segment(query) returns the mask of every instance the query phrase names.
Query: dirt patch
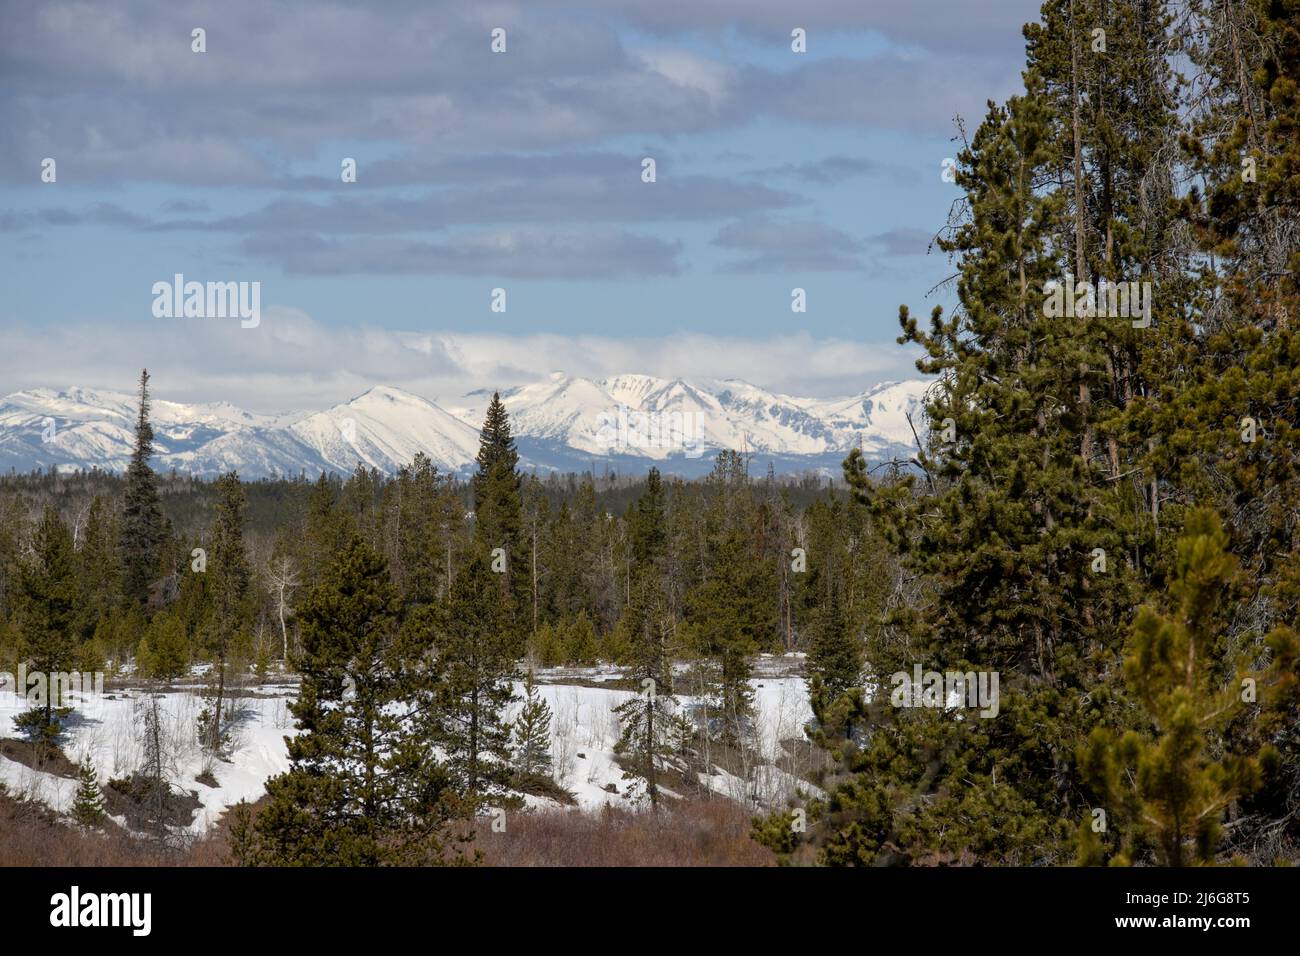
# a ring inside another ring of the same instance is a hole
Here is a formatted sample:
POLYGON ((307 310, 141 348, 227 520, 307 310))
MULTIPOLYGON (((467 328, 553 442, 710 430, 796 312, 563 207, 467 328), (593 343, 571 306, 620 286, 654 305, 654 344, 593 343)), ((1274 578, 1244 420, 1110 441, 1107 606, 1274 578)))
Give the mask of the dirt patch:
POLYGON ((42 741, 28 741, 15 738, 0 738, 0 756, 19 762, 32 769, 75 780, 78 775, 78 767, 70 761, 60 748, 55 745, 42 741))
POLYGON ((525 794, 548 798, 566 806, 576 806, 576 801, 572 793, 566 790, 549 776, 543 774, 517 775, 513 785, 514 789, 525 794))
POLYGON ((146 831, 156 828, 159 822, 171 828, 187 828, 202 805, 195 792, 181 790, 167 785, 155 786, 153 781, 137 773, 131 777, 110 780, 103 789, 106 811, 113 816, 124 816, 131 830, 146 831))

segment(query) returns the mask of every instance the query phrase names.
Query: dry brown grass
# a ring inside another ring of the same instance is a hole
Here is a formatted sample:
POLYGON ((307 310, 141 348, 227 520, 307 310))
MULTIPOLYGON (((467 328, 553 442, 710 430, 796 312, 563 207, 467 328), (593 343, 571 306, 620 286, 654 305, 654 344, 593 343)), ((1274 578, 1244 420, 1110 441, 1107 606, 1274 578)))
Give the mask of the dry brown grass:
POLYGON ((113 826, 107 827, 103 832, 85 831, 61 821, 43 805, 29 800, 19 800, 5 794, 0 794, 0 866, 140 866, 157 865, 162 862, 154 850, 113 826))
POLYGON ((183 850, 166 850, 147 840, 135 837, 111 823, 94 830, 83 829, 59 817, 39 802, 17 798, 7 793, 0 793, 0 866, 81 867, 148 866, 212 866, 226 864, 225 827, 220 826, 208 837, 183 850))
MULTIPOLYGON (((656 814, 609 809, 592 814, 570 809, 507 814, 505 832, 492 833, 491 818, 479 818, 470 848, 480 850, 484 866, 773 866, 775 856, 749 838, 750 814, 732 802, 721 800, 687 800, 666 806, 656 814)), ((229 833, 225 817, 207 837, 182 850, 166 851, 110 825, 95 831, 86 831, 60 819, 41 804, 0 793, 0 866, 229 866, 229 833)))
POLYGON ((473 846, 483 853, 483 863, 492 866, 579 866, 610 867, 660 866, 773 866, 775 855, 749 838, 750 814, 729 800, 688 800, 663 806, 657 814, 611 809, 593 813, 574 811, 541 811, 506 815, 504 832, 492 832, 490 819, 479 820, 473 846))

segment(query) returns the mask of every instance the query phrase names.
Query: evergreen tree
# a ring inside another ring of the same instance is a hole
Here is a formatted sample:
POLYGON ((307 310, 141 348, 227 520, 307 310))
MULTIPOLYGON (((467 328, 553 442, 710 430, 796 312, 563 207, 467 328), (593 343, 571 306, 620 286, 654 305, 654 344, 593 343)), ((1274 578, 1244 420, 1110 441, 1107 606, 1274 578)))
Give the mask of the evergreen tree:
POLYGON ((320 560, 322 555, 336 555, 347 545, 356 527, 337 505, 339 491, 336 481, 323 472, 312 486, 307 499, 302 548, 298 563, 303 570, 305 587, 310 588, 316 584, 329 563, 320 560))
POLYGON ((400 597, 381 556, 358 535, 329 563, 299 611, 302 639, 301 692, 291 709, 301 733, 288 739, 290 770, 268 782, 268 804, 240 851, 243 861, 277 865, 348 865, 435 864, 445 862, 454 842, 453 822, 464 815, 446 767, 438 759, 425 717, 429 712, 433 688, 425 652, 428 636, 415 627, 399 626, 400 597))
POLYGON ((511 607, 507 626, 520 637, 530 629, 528 623, 531 619, 531 592, 523 530, 522 480, 517 470, 518 457, 507 414, 498 394, 494 392, 481 432, 476 471, 471 482, 475 508, 474 520, 475 540, 480 550, 490 552, 500 548, 504 551, 505 573, 498 576, 495 586, 509 595, 511 607))
POLYGON ((141 374, 139 388, 140 395, 134 447, 126 475, 119 546, 124 576, 123 595, 137 606, 142 606, 148 601, 150 589, 157 576, 165 529, 157 487, 157 479, 149 464, 153 451, 153 431, 150 421, 149 374, 146 368, 141 374))
POLYGON ((104 799, 93 764, 88 757, 81 762, 78 771, 78 786, 71 809, 72 816, 82 827, 93 827, 102 823, 106 817, 104 799))
POLYGON ((628 604, 620 624, 628 642, 624 653, 629 675, 641 692, 616 708, 622 731, 615 752, 626 758, 625 777, 642 780, 652 808, 659 800, 658 771, 676 751, 678 742, 674 736, 677 705, 673 692, 672 667, 668 644, 673 627, 662 579, 662 565, 667 542, 664 493, 658 470, 651 468, 644 491, 631 509, 629 523, 631 569, 628 604))
POLYGON ((190 662, 190 648, 186 635, 184 621, 168 610, 154 616, 147 626, 142 642, 145 654, 137 653, 137 668, 141 676, 163 680, 174 680, 188 674, 190 662))
POLYGON ((636 501, 628 523, 631 542, 631 558, 637 567, 658 564, 663 558, 667 543, 667 531, 665 523, 665 494, 660 473, 657 468, 651 467, 647 474, 645 490, 636 501))
POLYGON ((552 714, 550 706, 537 690, 534 673, 531 667, 527 673, 524 688, 524 701, 519 715, 514 724, 514 746, 515 765, 518 771, 526 776, 541 774, 550 775, 552 767, 551 750, 551 736, 552 714))
MULTIPOLYGON (((522 529, 521 479, 517 471, 518 457, 507 413, 498 393, 494 393, 481 430, 480 443, 472 484, 475 506, 476 537, 481 544, 489 548, 505 547, 509 555, 512 545, 519 545, 522 529)), ((519 555, 510 554, 511 559, 517 559, 519 555)))
POLYGON ((863 657, 861 643, 848 624, 839 600, 839 589, 832 584, 829 588, 829 600, 819 617, 806 661, 810 698, 814 714, 821 725, 826 726, 832 705, 845 695, 859 693, 862 686, 863 657))
POLYGON ((104 498, 96 494, 88 510, 82 544, 78 552, 78 576, 82 617, 82 636, 87 639, 93 635, 100 621, 107 617, 121 602, 121 570, 116 546, 117 538, 116 523, 104 498))
POLYGON ((419 452, 411 465, 402 467, 393 485, 398 496, 396 533, 398 581, 402 590, 404 602, 408 604, 428 604, 436 600, 443 572, 442 551, 436 526, 436 505, 440 479, 437 469, 424 452, 419 452))
POLYGON ((714 536, 703 571, 703 578, 687 596, 686 617, 694 626, 704 652, 718 663, 717 683, 713 704, 722 721, 724 739, 740 743, 748 734, 753 706, 750 657, 769 641, 775 631, 773 589, 768 587, 767 572, 755 559, 750 543, 740 528, 723 528, 714 536))
POLYGON ((566 663, 582 666, 588 666, 595 663, 599 650, 595 628, 585 611, 581 611, 567 626, 564 641, 566 663))
POLYGON ((1236 560, 1227 550, 1228 539, 1215 512, 1203 508, 1190 514, 1178 543, 1174 576, 1168 589, 1172 609, 1164 614, 1145 604, 1135 619, 1124 663, 1126 681, 1152 726, 1152 737, 1131 729, 1121 737, 1096 727, 1079 756, 1081 774, 1092 782, 1104 800, 1108 830, 1094 829, 1092 816, 1080 826, 1080 859, 1086 863, 1101 863, 1107 851, 1099 832, 1118 833, 1111 862, 1135 863, 1144 846, 1154 845, 1161 865, 1172 866, 1214 862, 1224 814, 1230 804, 1259 787, 1263 767, 1277 762, 1271 746, 1257 756, 1225 752, 1214 743, 1247 696, 1240 676, 1233 676, 1219 639, 1239 573, 1236 560))
POLYGON ((561 628, 554 624, 548 622, 542 624, 537 633, 530 642, 530 649, 531 653, 543 667, 554 667, 566 663, 567 650, 561 628))
POLYGON ((517 699, 512 686, 517 677, 519 651, 512 627, 513 617, 508 595, 503 594, 490 567, 488 555, 480 553, 463 561, 447 607, 428 619, 435 630, 437 705, 433 734, 447 756, 447 766, 458 790, 474 800, 501 793, 508 784, 510 725, 505 718, 506 708, 517 699))
POLYGON ((223 746, 224 732, 222 725, 228 666, 235 638, 243 627, 251 574, 243 538, 243 529, 246 498, 237 474, 233 472, 220 476, 216 483, 218 500, 210 536, 211 546, 208 562, 209 588, 211 609, 205 628, 205 643, 215 662, 215 685, 212 704, 203 722, 204 742, 210 753, 219 753, 223 746))
MULTIPOLYGON (((1078 134, 1086 18, 1063 2, 1047 3, 1045 28, 1029 27, 1030 57, 1023 94, 993 107, 960 157, 956 183, 967 192, 961 215, 941 247, 960 256, 956 311, 934 310, 928 333, 902 308, 900 342, 915 342, 927 351, 917 368, 940 377, 928 400, 929 439, 916 458, 920 473, 882 482, 870 479, 859 451, 845 461, 846 478, 928 594, 890 616, 869 655, 878 678, 915 665, 1000 674, 1002 715, 995 722, 878 706, 839 708, 844 719, 870 722, 865 746, 844 746, 814 842, 825 862, 907 861, 933 853, 979 852, 1006 862, 1058 859, 1068 851, 1059 822, 1081 800, 1059 755, 1119 705, 1106 683, 1120 627, 1154 555, 1151 500, 1135 509, 1132 486, 1116 479, 1114 454, 1131 461, 1137 452, 1118 447, 1099 452, 1102 426, 1116 395, 1100 372, 1124 349, 1135 348, 1131 319, 1072 315, 1051 305, 1071 281, 1113 276, 1125 264, 1151 258, 1134 228, 1107 236, 1089 201, 1111 206, 1100 218, 1116 220, 1117 164, 1099 201, 1084 190, 1084 165, 1111 163, 1117 141, 1084 142, 1078 134), (926 757, 918 768, 896 762, 909 749, 926 757)), ((1094 62, 1089 99, 1105 84, 1113 107, 1124 84, 1162 89, 1158 69, 1118 81, 1094 62)), ((1139 160, 1163 133, 1152 132, 1132 149, 1139 160)), ((1146 223, 1148 239, 1162 227, 1146 223)))
POLYGON ((55 509, 47 506, 35 531, 32 543, 32 556, 20 569, 24 647, 32 671, 41 673, 45 679, 43 698, 39 705, 19 718, 20 726, 49 739, 61 730, 54 711, 67 703, 59 698, 60 684, 53 679, 57 674, 70 671, 74 666, 77 625, 75 561, 71 534, 55 509))

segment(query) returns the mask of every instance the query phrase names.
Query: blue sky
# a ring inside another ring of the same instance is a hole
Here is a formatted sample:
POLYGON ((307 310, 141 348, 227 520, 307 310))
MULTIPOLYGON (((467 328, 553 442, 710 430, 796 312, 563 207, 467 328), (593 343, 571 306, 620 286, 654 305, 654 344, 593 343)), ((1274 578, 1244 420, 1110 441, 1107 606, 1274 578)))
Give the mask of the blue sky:
POLYGON ((445 401, 472 387, 513 385, 558 369, 595 376, 624 372, 744 379, 794 394, 843 395, 914 372, 911 354, 893 343, 899 302, 924 311, 947 296, 925 292, 953 271, 944 254, 926 249, 959 193, 940 176, 942 159, 956 154, 954 115, 974 129, 987 101, 1015 92, 1023 59, 1018 25, 1037 14, 1033 3, 713 0, 533 0, 527 3, 125 3, 108 5, 0 2, 0 250, 7 292, 0 306, 0 393, 37 385, 127 388, 140 364, 152 365, 158 394, 180 400, 226 400, 264 412, 343 400, 373 384, 394 384, 445 401), (179 272, 191 280, 261 282, 262 322, 255 330, 221 319, 154 319, 151 286, 179 272), (790 312, 790 289, 807 289, 808 312, 790 312), (342 158, 357 159, 357 183, 339 181, 342 158), (488 309, 494 287, 507 289, 507 312, 488 309), (807 53, 790 50, 792 28, 807 30, 807 53), (57 183, 40 182, 43 158, 56 159, 57 183), (506 29, 506 53, 491 52, 491 29, 506 29), (207 52, 191 52, 192 28, 206 29, 207 52), (641 182, 641 160, 656 159, 657 182, 641 182))

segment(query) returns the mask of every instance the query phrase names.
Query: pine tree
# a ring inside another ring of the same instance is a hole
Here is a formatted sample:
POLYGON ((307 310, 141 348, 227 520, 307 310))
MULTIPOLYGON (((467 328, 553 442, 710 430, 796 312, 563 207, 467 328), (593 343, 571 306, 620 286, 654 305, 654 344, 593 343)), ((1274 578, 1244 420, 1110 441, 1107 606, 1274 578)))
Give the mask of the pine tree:
POLYGON ((541 591, 546 572, 543 556, 546 546, 545 530, 549 520, 549 503, 540 480, 533 474, 524 489, 523 500, 529 551, 529 569, 530 635, 536 635, 541 617, 541 591))
POLYGON ((674 625, 666 600, 662 571, 667 541, 664 494, 658 470, 650 469, 645 489, 632 508, 629 519, 630 561, 629 601, 620 624, 626 634, 627 647, 624 652, 629 677, 641 691, 616 708, 622 730, 615 752, 626 758, 625 777, 641 781, 652 808, 659 802, 658 773, 674 754, 679 742, 673 734, 681 729, 673 722, 679 715, 673 691, 672 669, 668 643, 674 625))
POLYGON ((151 694, 135 703, 135 726, 142 761, 132 780, 134 795, 138 798, 145 815, 145 822, 154 841, 164 849, 174 842, 169 828, 168 804, 171 793, 171 778, 175 771, 174 753, 166 733, 158 695, 151 694))
POLYGON ((444 863, 454 843, 453 822, 465 815, 446 768, 437 756, 427 722, 432 705, 433 683, 425 651, 429 636, 418 627, 399 625, 400 597, 382 557, 357 534, 329 563, 299 610, 302 637, 301 692, 291 709, 301 733, 288 739, 290 770, 268 782, 268 802, 241 852, 242 860, 272 865, 361 866, 444 863))
POLYGON ((174 680, 188 673, 190 664, 190 649, 183 620, 167 610, 154 616, 147 627, 142 643, 147 649, 147 657, 142 661, 137 653, 137 667, 142 676, 163 680, 174 680))
POLYGON ((565 663, 567 650, 560 627, 549 622, 542 624, 537 633, 530 642, 530 652, 543 667, 554 667, 565 663))
POLYGON ((78 576, 82 617, 82 636, 87 639, 92 636, 101 620, 105 619, 121 602, 121 571, 117 549, 116 523, 104 498, 97 495, 92 501, 87 515, 82 544, 78 551, 78 576))
POLYGON ((686 617, 694 626, 704 652, 717 662, 717 686, 713 705, 722 720, 722 735, 728 742, 738 743, 747 737, 753 706, 750 657, 769 641, 775 632, 773 589, 769 587, 764 568, 756 561, 750 543, 741 529, 723 528, 714 535, 703 570, 703 579, 687 595, 686 617))
POLYGON ((81 762, 78 772, 78 786, 71 809, 72 817, 83 827, 94 827, 103 822, 106 817, 104 799, 93 764, 88 757, 81 762))
POLYGON ((139 391, 140 396, 134 447, 126 475, 119 546, 124 576, 122 585, 124 596, 137 606, 144 606, 158 571, 165 527, 158 494, 156 476, 148 464, 153 452, 153 431, 150 423, 149 374, 147 369, 141 372, 139 391))
MULTIPOLYGON (((858 501, 865 503, 927 598, 890 616, 868 655, 878 678, 913 667, 999 673, 1002 690, 999 719, 954 719, 940 712, 883 706, 850 707, 836 718, 869 725, 865 746, 843 746, 813 841, 825 863, 903 862, 933 854, 975 853, 1011 863, 1060 860, 1069 850, 1059 824, 1077 798, 1059 755, 1117 705, 1104 680, 1119 643, 1117 627, 1131 605, 1150 555, 1151 525, 1135 515, 1129 484, 1110 480, 1097 464, 1099 339, 1130 320, 1056 315, 1047 292, 1079 269, 1079 192, 1061 171, 1079 168, 1073 144, 1073 107, 1066 112, 1056 94, 1072 55, 1052 60, 1032 46, 1024 93, 991 110, 958 160, 957 183, 966 193, 964 212, 940 246, 959 255, 958 306, 949 317, 936 307, 927 333, 902 307, 900 342, 916 342, 927 352, 917 368, 940 378, 928 396, 929 439, 917 455, 918 474, 876 482, 855 450, 844 471, 858 501), (1061 150, 1062 126, 1071 127, 1068 157, 1061 150)), ((1088 262, 1089 236, 1085 227, 1082 259, 1088 262)))
POLYGON ((614 752, 626 758, 625 777, 642 781, 651 806, 657 806, 659 799, 658 773, 677 749, 674 719, 678 714, 677 700, 674 696, 671 660, 668 653, 668 640, 671 624, 661 603, 653 597, 643 598, 634 617, 636 630, 630 634, 627 652, 628 676, 638 685, 640 692, 615 708, 622 730, 614 752))
POLYGON ((819 616, 806 660, 810 699, 814 715, 823 727, 827 726, 831 708, 844 695, 859 693, 863 684, 862 673, 864 664, 861 643, 849 626, 839 600, 839 588, 832 583, 828 587, 829 599, 819 616))
POLYGON ((315 585, 329 563, 320 560, 320 555, 337 555, 348 543, 353 533, 359 530, 338 505, 339 491, 337 480, 322 472, 308 492, 302 544, 298 563, 303 570, 304 586, 309 588, 315 585))
POLYGON ((531 620, 531 577, 525 556, 528 552, 523 535, 522 478, 517 470, 518 456, 506 410, 498 395, 494 392, 481 432, 476 471, 471 482, 474 501, 474 535, 479 549, 488 553, 500 549, 504 550, 505 573, 497 576, 496 587, 510 596, 509 626, 521 643, 531 620))
POLYGON ((68 702, 59 699, 60 684, 53 677, 74 668, 77 624, 75 561, 71 534, 55 510, 47 505, 35 530, 32 545, 32 558, 20 567, 24 646, 32 671, 42 673, 46 679, 40 704, 19 718, 19 725, 44 738, 54 738, 61 728, 54 712, 68 702))
MULTIPOLYGON (((1258 755, 1226 753, 1214 743, 1247 697, 1218 637, 1224 626, 1239 574, 1236 560, 1227 549, 1228 539, 1215 512, 1204 508, 1188 514, 1184 534, 1178 539, 1174 576, 1168 588, 1171 608, 1166 614, 1144 604, 1134 622, 1124 662, 1125 679, 1151 725, 1152 736, 1131 729, 1120 738, 1102 728, 1095 729, 1079 755, 1080 770, 1102 797, 1109 830, 1118 833, 1112 862, 1135 863, 1145 846, 1154 845, 1161 865, 1172 866, 1214 862, 1224 813, 1230 804, 1259 787, 1263 768, 1275 762, 1277 756, 1270 746, 1258 755)), ((1080 828, 1080 859, 1086 863, 1102 862, 1106 847, 1089 817, 1080 828)))
POLYGON ((234 641, 244 624, 251 574, 243 538, 243 529, 246 498, 237 474, 232 472, 220 477, 216 483, 218 498, 214 520, 210 534, 211 546, 208 562, 209 590, 211 601, 210 615, 205 624, 205 643, 215 662, 215 685, 211 707, 203 721, 204 743, 212 755, 223 749, 224 733, 222 725, 228 666, 234 641))
POLYGON ((402 466, 393 485, 397 495, 396 566, 399 572, 397 577, 406 604, 428 604, 436 600, 443 571, 442 550, 436 526, 436 505, 440 479, 437 469, 424 452, 419 452, 410 466, 402 466))
POLYGON ((513 728, 515 745, 514 750, 515 766, 520 773, 526 776, 541 774, 550 775, 552 769, 551 750, 551 736, 552 714, 550 706, 537 690, 534 673, 531 667, 527 673, 524 688, 524 702, 513 728))
POLYGON ((567 663, 583 666, 595 664, 599 649, 595 628, 585 611, 580 611, 576 618, 569 622, 565 630, 565 659, 567 663))
POLYGON ((513 689, 520 653, 513 627, 513 609, 495 580, 488 555, 481 552, 463 559, 446 609, 429 610, 429 627, 435 631, 437 702, 433 734, 447 756, 447 765, 458 790, 474 800, 501 793, 508 784, 510 727, 505 717, 506 708, 517 699, 513 689))
MULTIPOLYGON (((616 708, 621 730, 614 752, 625 759, 624 778, 641 783, 652 809, 660 804, 659 777, 661 769, 680 749, 682 727, 675 721, 680 715, 670 682, 661 683, 651 677, 641 677, 641 691, 616 708)), ((666 668, 653 667, 642 661, 634 670, 638 675, 653 670, 663 677, 667 676, 666 668)))

